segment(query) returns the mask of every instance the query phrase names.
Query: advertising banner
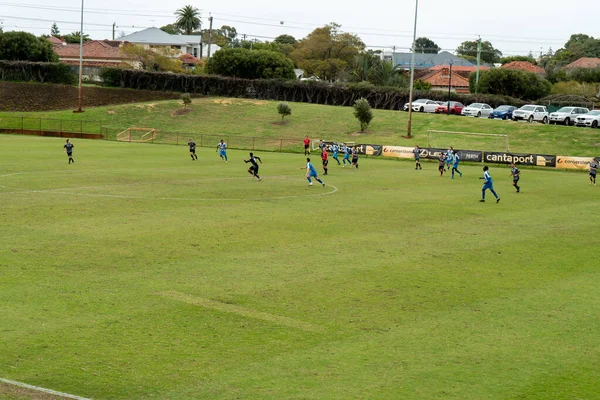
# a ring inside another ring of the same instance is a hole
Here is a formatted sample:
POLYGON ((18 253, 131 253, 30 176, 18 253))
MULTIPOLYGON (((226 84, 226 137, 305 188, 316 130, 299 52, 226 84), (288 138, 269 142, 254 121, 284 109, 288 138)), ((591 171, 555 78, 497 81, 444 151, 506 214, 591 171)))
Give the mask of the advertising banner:
POLYGON ((519 154, 504 152, 487 152, 487 150, 484 154, 484 162, 489 163, 505 164, 509 164, 514 163, 520 165, 528 165, 532 166, 536 165, 536 159, 534 154, 519 154))
POLYGON ((358 154, 362 155, 377 156, 381 156, 383 151, 383 146, 381 145, 365 144, 357 144, 353 146, 352 147, 352 148, 357 150, 358 154))
POLYGON ((556 168, 563 169, 569 169, 584 170, 589 169, 589 164, 595 159, 592 157, 577 157, 561 156, 557 156, 556 168))
POLYGON ((421 158, 432 159, 438 159, 440 155, 440 154, 444 153, 448 150, 447 149, 433 148, 422 148, 421 151, 421 158))
MULTIPOLYGON (((414 159, 414 155, 413 150, 415 149, 411 147, 393 146, 383 146, 383 157, 392 157, 406 159, 414 159)), ((422 150, 424 149, 419 149, 422 150)))
POLYGON ((461 161, 464 162, 475 162, 479 163, 483 161, 483 152, 481 151, 463 150, 458 150, 458 155, 461 161))
POLYGON ((536 154, 535 156, 536 164, 534 165, 541 167, 556 167, 557 161, 557 156, 551 155, 546 155, 536 154))

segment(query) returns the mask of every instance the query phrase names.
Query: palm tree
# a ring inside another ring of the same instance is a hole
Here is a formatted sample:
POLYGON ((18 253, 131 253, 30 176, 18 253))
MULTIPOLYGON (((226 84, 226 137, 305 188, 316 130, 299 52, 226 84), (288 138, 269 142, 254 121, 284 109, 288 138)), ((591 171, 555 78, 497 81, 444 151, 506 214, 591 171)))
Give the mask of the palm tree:
POLYGON ((196 31, 201 27, 200 14, 199 10, 192 6, 188 5, 176 11, 175 14, 178 17, 174 25, 177 28, 183 30, 185 34, 189 35, 196 31))
POLYGON ((383 62, 375 68, 373 79, 374 83, 381 86, 404 86, 405 80, 401 74, 401 70, 398 66, 394 66, 392 62, 383 62))

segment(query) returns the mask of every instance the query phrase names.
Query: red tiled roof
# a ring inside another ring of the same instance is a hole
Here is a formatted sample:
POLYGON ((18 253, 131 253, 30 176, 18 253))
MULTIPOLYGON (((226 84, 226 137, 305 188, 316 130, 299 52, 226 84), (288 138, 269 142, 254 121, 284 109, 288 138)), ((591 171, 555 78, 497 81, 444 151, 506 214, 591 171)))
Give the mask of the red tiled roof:
MULTIPOLYGON (((448 87, 450 83, 450 79, 449 68, 431 72, 427 75, 420 79, 429 83, 435 87, 437 86, 448 87)), ((457 74, 453 69, 452 74, 452 81, 451 83, 452 87, 469 87, 469 80, 465 78, 458 73, 457 74)))
POLYGON ((584 68, 592 69, 595 68, 600 68, 600 58, 595 58, 583 57, 566 66, 565 65, 565 69, 584 68))
POLYGON ((54 45, 62 45, 62 40, 61 40, 55 37, 51 36, 46 39, 49 41, 54 45))
MULTIPOLYGON (((476 72, 477 68, 476 66, 456 66, 452 65, 452 71, 455 72, 476 72)), ((430 67, 430 71, 436 71, 449 68, 449 65, 438 65, 431 68, 430 67)), ((480 66, 480 71, 483 70, 490 70, 490 68, 486 66, 480 66)))
POLYGON ((528 72, 532 72, 538 74, 545 74, 545 70, 538 66, 526 61, 514 61, 501 66, 501 68, 515 70, 528 72))
MULTIPOLYGON (((125 58, 125 56, 118 47, 115 47, 108 43, 101 41, 93 40, 95 41, 90 41, 83 44, 83 58, 104 59, 108 59, 121 60, 125 58)), ((79 57, 80 47, 78 44, 69 44, 65 45, 55 45, 54 50, 60 58, 58 59, 79 57)))

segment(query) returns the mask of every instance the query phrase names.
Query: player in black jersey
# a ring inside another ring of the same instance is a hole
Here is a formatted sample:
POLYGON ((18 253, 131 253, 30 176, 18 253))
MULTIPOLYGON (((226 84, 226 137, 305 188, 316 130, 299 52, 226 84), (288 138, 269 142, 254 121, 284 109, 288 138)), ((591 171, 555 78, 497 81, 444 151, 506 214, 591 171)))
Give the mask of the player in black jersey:
POLYGON ((197 160, 198 158, 196 154, 196 145, 194 141, 190 138, 188 143, 190 156, 191 156, 192 160, 197 160))
POLYGON ((248 170, 249 173, 258 179, 258 181, 261 181, 261 179, 259 175, 258 176, 259 166, 257 162, 257 161, 261 163, 262 165, 262 161, 259 156, 254 156, 253 153, 250 153, 250 158, 246 160, 244 159, 245 164, 246 163, 250 163, 252 164, 250 168, 248 170))
POLYGON ((590 163, 589 172, 590 185, 596 185, 596 179, 597 173, 598 167, 599 169, 598 162, 595 160, 594 160, 590 163))
POLYGON ((68 138, 66 141, 66 144, 62 147, 64 148, 64 152, 68 155, 68 161, 69 165, 72 161, 74 164, 74 158, 73 160, 72 154, 74 146, 70 141, 68 138))
POLYGON ((518 183, 520 179, 520 170, 516 167, 514 163, 513 162, 510 166, 511 168, 511 172, 510 176, 514 177, 513 178, 513 185, 516 189, 516 193, 520 193, 520 187, 518 183))

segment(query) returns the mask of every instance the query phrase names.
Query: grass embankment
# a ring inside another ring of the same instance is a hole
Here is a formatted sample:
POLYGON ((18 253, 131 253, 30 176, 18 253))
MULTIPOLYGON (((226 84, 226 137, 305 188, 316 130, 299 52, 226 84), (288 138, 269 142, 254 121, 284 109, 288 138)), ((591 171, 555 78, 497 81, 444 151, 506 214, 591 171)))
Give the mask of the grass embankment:
MULTIPOLYGON (((197 142, 201 134, 212 147, 215 140, 222 137, 229 140, 231 147, 248 147, 250 141, 239 137, 256 137, 264 141, 271 140, 273 149, 277 149, 277 142, 271 139, 286 139, 283 148, 297 147, 304 136, 330 140, 389 145, 427 146, 427 130, 459 131, 509 135, 511 152, 591 156, 597 156, 600 151, 600 130, 505 121, 415 113, 413 121, 413 139, 405 139, 408 115, 404 112, 380 110, 374 110, 374 119, 367 134, 358 133, 358 123, 354 117, 352 108, 295 103, 291 104, 293 113, 283 125, 279 125, 280 118, 276 111, 277 102, 219 98, 194 99, 191 113, 184 115, 174 115, 181 107, 180 101, 169 101, 105 107, 89 108, 82 114, 74 114, 70 111, 30 113, 0 113, 0 126, 7 124, 20 125, 20 120, 8 117, 22 116, 37 118, 65 119, 74 121, 85 120, 102 121, 102 126, 108 129, 112 138, 118 132, 131 127, 155 128, 160 131, 157 142, 186 144, 191 133, 197 142)), ((436 138, 432 146, 446 147, 452 145, 456 148, 469 148, 475 150, 502 150, 502 140, 456 137, 436 138)), ((33 129, 37 128, 38 121, 26 119, 33 129)), ((90 124, 89 129, 99 129, 99 124, 90 124)), ((58 122, 46 122, 55 128, 58 122)))

